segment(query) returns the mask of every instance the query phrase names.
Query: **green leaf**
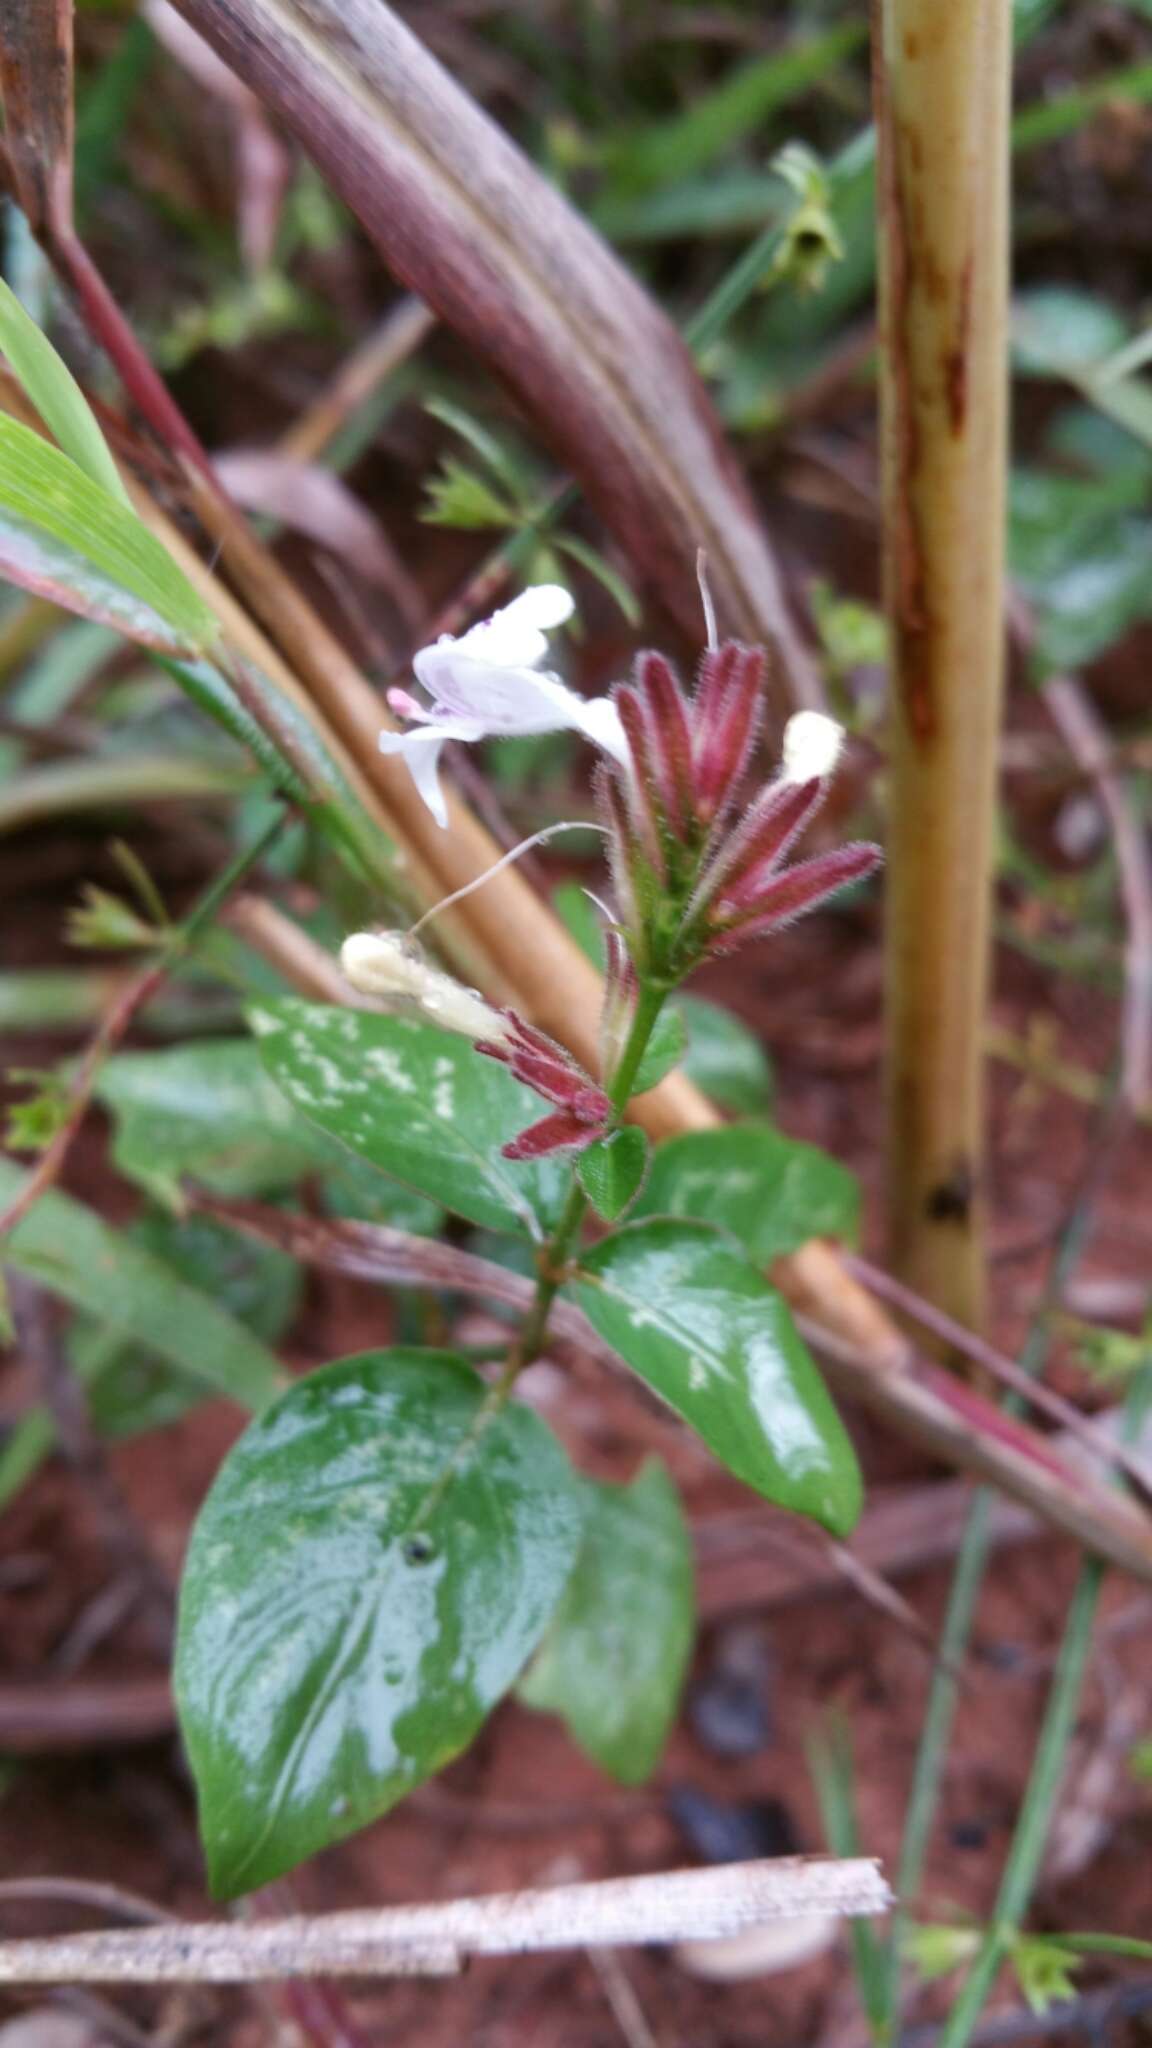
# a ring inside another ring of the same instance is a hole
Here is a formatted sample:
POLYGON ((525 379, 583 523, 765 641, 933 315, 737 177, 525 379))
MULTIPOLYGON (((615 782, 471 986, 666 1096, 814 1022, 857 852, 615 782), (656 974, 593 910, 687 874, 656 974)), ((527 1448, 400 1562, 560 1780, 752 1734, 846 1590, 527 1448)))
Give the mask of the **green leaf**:
POLYGON ((733 1114, 752 1115, 769 1108, 773 1093, 772 1071, 766 1052, 754 1032, 731 1012, 711 1001, 691 995, 679 994, 672 998, 672 1007, 681 1015, 688 1033, 688 1046, 682 1062, 686 1076, 718 1105, 733 1114))
POLYGON ((1011 1943, 1011 1961, 1024 1997, 1033 2013, 1044 2015, 1054 2003, 1075 1997, 1077 1988, 1072 1978, 1072 1972, 1083 1967, 1082 1959, 1072 1948, 1049 1936, 1017 1935, 1011 1943))
POLYGON ((933 1982, 972 1961, 979 1950, 984 1932, 978 1927, 953 1926, 947 1923, 924 1923, 908 1927, 905 1936, 905 1947, 914 1968, 925 1982, 933 1982))
POLYGON ((629 191, 682 178, 707 166, 748 134, 761 129, 773 113, 804 92, 860 42, 864 30, 856 19, 835 25, 818 36, 803 36, 789 47, 735 67, 710 91, 695 95, 686 109, 637 133, 622 136, 611 153, 621 188, 629 191))
POLYGON ((529 480, 528 468, 517 460, 503 442, 469 412, 442 396, 434 396, 426 401, 425 409, 462 438, 491 470, 515 501, 519 501, 529 480))
POLYGON ((466 529, 501 529, 518 524, 518 513, 496 494, 487 482, 455 458, 445 458, 440 471, 426 485, 426 504, 419 515, 424 523, 466 529))
POLYGON ((1061 476, 1031 469, 1015 469, 1009 483, 1009 552, 1013 574, 1031 603, 1034 619, 1034 662, 1041 674, 1079 666, 1093 659, 1138 620, 1152 614, 1152 581, 1147 570, 1152 557, 1152 522, 1139 514, 1146 500, 1147 484, 1141 467, 1125 465, 1093 478, 1061 476))
POLYGON ((519 1688, 519 1696, 531 1707, 560 1714, 581 1748, 612 1776, 625 1784, 643 1783, 657 1767, 675 1717, 694 1639, 695 1617, 692 1546, 677 1488, 661 1461, 652 1457, 627 1486, 587 1483, 590 1502, 583 1544, 555 1621, 519 1688))
POLYGON ((661 1013, 654 1028, 633 1085, 633 1095, 640 1095, 655 1087, 661 1079, 681 1062, 688 1048, 688 1031, 683 1014, 669 1004, 661 1013))
POLYGON ((316 1131, 297 1112, 265 1070, 252 1041, 220 1039, 188 1044, 155 1052, 123 1054, 108 1060, 97 1082, 96 1095, 116 1120, 112 1157, 119 1170, 168 1208, 179 1208, 181 1178, 188 1173, 209 1191, 232 1198, 279 1192, 293 1187, 306 1172, 342 1165, 343 1151, 316 1131))
POLYGON ((610 595, 629 624, 635 627, 640 625, 642 614, 638 599, 625 579, 601 553, 574 535, 559 535, 556 539, 556 548, 581 565, 610 595))
POLYGON ((837 1237, 854 1243, 859 1229, 860 1193, 856 1177, 822 1150, 761 1124, 748 1122, 674 1137, 657 1147, 636 1214, 686 1217, 723 1227, 737 1239, 757 1265, 766 1266, 814 1237, 837 1237))
POLYGON ((366 1012, 323 1007, 290 999, 256 1008, 250 1017, 268 1072, 302 1113, 383 1171, 473 1222, 496 1230, 513 1229, 540 1237, 562 1201, 569 1180, 565 1168, 553 1160, 519 1164, 502 1158, 500 1148, 539 1117, 539 1098, 460 1037, 422 1022, 366 1012))
POLYGON ((213 1892, 221 1898, 256 1888, 381 1814, 463 1749, 522 1669, 554 1613, 579 1547, 583 1509, 582 1492, 560 1446, 535 1414, 513 1404, 479 1427, 489 1392, 480 1377, 449 1353, 393 1350, 342 1360, 297 1383, 234 1447, 216 1478, 194 1531, 181 1596, 175 1681, 181 1723, 196 1782, 213 1892), (429 1493, 455 1460, 450 1481, 430 1512, 429 1493))
POLYGON ((648 1142, 643 1131, 633 1126, 625 1126, 607 1138, 596 1141, 580 1154, 577 1164, 577 1175, 584 1192, 598 1215, 608 1222, 614 1222, 634 1199, 643 1182, 649 1154, 648 1142))
MULTIPOLYGON (((284 1384, 280 1366, 264 1345, 213 1299, 186 1284, 172 1268, 103 1223, 89 1208, 56 1190, 44 1195, 4 1241, 1 1259, 167 1360, 200 1386, 254 1409, 262 1408, 284 1384)), ((25 1178, 10 1162, 0 1159, 0 1202, 11 1200, 25 1178)))
POLYGON ((161 545, 128 506, 93 481, 71 458, 16 420, 0 414, 0 574, 27 589, 168 653, 199 652, 220 640, 217 619, 161 545))
POLYGON ((716 1456, 738 1477, 775 1504, 812 1517, 840 1536, 852 1529, 861 1505, 861 1480, 852 1447, 817 1370, 797 1332, 783 1298, 720 1235, 702 1226, 658 1220, 631 1224, 582 1256, 572 1292, 600 1335, 699 1434, 716 1456))
MULTIPOLYGON (((275 1343, 289 1326, 299 1305, 303 1280, 297 1263, 284 1252, 246 1237, 211 1216, 193 1215, 180 1220, 162 1212, 150 1212, 128 1227, 130 1240, 163 1261, 184 1280, 207 1295, 266 1343, 275 1343)), ((141 1344, 123 1341, 120 1333, 86 1319, 75 1324, 69 1335, 69 1357, 88 1390, 89 1411, 96 1429, 109 1436, 127 1436, 161 1426, 177 1418, 205 1396, 205 1390, 141 1344)))
POLYGON ((1084 373, 1122 346, 1129 330, 1118 312, 1100 297, 1062 287, 1043 287, 1017 296, 1012 314, 1013 366, 1022 374, 1045 376, 1084 373))
POLYGON ((92 481, 131 510, 129 497, 95 417, 67 366, 7 284, 0 280, 0 345, 27 394, 62 449, 92 481))
MULTIPOLYGON (((321 1205, 328 1217, 384 1223, 412 1235, 437 1236, 444 1226, 444 1211, 440 1205, 396 1182, 366 1161, 334 1145, 339 1159, 322 1174, 318 1188, 321 1205)), ((314 1139, 323 1144, 322 1134, 313 1132, 314 1139)))

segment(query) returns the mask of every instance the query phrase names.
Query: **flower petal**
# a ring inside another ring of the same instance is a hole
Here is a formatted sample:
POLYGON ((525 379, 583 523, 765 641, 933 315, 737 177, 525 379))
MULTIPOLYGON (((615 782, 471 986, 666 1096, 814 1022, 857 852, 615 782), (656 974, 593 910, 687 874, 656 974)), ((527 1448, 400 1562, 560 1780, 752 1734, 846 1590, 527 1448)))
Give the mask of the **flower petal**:
POLYGON ((565 622, 574 611, 574 602, 569 592, 558 585, 530 586, 508 605, 471 628, 455 644, 470 658, 508 667, 535 666, 547 652, 546 631, 565 622))
POLYGON ((419 794, 441 827, 446 829, 448 824, 447 804, 439 780, 439 758, 444 743, 452 738, 473 742, 483 736, 483 728, 470 719, 436 721, 405 734, 382 731, 377 742, 381 752, 387 755, 400 755, 406 760, 419 794))

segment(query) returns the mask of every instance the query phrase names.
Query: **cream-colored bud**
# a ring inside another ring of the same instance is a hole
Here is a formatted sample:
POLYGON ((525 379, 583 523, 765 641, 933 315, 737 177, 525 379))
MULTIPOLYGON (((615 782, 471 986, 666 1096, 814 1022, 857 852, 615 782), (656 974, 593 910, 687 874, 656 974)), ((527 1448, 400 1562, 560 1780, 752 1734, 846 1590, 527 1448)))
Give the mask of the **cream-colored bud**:
POLYGON ((837 764, 845 739, 844 729, 833 719, 822 713, 814 711, 801 711, 789 720, 784 732, 782 750, 782 777, 786 782, 799 783, 831 775, 837 764))
POLYGON ((352 933, 342 944, 340 959, 345 976, 355 989, 372 996, 394 1013, 416 1013, 444 1028, 474 1040, 501 1041, 509 1034, 505 1019, 477 994, 428 962, 418 944, 401 932, 377 931, 352 933))

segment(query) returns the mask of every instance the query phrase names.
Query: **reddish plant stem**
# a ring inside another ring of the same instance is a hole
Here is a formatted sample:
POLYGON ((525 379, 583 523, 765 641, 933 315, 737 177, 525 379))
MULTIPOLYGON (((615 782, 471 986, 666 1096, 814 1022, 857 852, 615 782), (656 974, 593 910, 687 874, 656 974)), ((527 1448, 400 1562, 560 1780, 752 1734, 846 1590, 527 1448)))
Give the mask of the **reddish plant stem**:
MULTIPOLYGON (((1107 1443, 1093 1427, 1091 1421, 1074 1405, 1027 1373, 1018 1363, 936 1307, 892 1275, 858 1255, 845 1254, 845 1265, 876 1295, 910 1317, 978 1365, 1090 1447, 1096 1458, 1124 1472, 1147 1501, 1152 1494, 1152 1474, 1141 1459, 1122 1445, 1107 1443)), ((945 1376, 935 1373, 932 1380, 938 1391, 945 1376)))
POLYGON ((138 1011, 157 990, 168 972, 170 962, 167 957, 151 965, 129 983, 102 1021, 83 1058, 72 1091, 67 1116, 20 1189, 0 1216, 0 1238, 10 1233, 60 1175, 84 1117, 103 1063, 124 1035, 138 1011))
POLYGON ((1144 1115, 1152 1101, 1152 870, 1143 825, 1133 810, 1116 766, 1110 737, 1081 683, 1076 678, 1064 675, 1049 678, 1042 688, 1046 705, 1077 766, 1094 785, 1111 830, 1126 923, 1119 1093, 1136 1115, 1144 1115))

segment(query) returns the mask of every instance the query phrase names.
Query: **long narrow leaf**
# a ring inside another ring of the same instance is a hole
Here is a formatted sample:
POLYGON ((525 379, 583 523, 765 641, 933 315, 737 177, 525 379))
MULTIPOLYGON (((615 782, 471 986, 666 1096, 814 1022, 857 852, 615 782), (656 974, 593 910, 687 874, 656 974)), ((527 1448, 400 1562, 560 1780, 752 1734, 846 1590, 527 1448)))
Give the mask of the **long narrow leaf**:
POLYGON ((701 628, 693 562, 704 546, 718 608, 732 630, 776 642, 798 697, 816 694, 815 672, 784 605, 779 572, 747 494, 721 441, 715 416, 683 343, 654 303, 584 221, 453 81, 383 0, 313 0, 306 12, 285 0, 178 0, 181 11, 295 134, 359 217, 389 266, 473 346, 482 360, 507 380, 672 612, 696 638, 701 628))
POLYGON ((203 651, 220 638, 214 616, 166 552, 129 507, 99 485, 67 455, 15 419, 0 414, 0 575, 83 615, 117 627, 131 637, 173 652, 203 651))
MULTIPOLYGON (((261 1409, 284 1385, 284 1377, 275 1358, 256 1337, 218 1304, 183 1281, 173 1269, 102 1222, 91 1209, 59 1191, 46 1193, 3 1243, 3 1261, 163 1357, 195 1383, 253 1409, 261 1409)), ((0 1158, 0 1201, 7 1203, 19 1191, 24 1175, 12 1161, 0 1158)))
POLYGON ((0 346, 27 393, 64 452, 98 485, 130 509, 127 492, 93 413, 70 371, 8 285, 0 278, 0 346))

